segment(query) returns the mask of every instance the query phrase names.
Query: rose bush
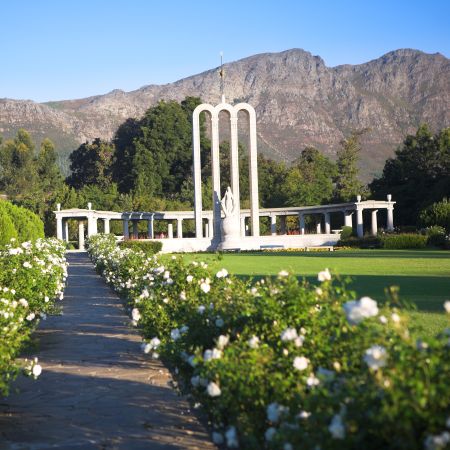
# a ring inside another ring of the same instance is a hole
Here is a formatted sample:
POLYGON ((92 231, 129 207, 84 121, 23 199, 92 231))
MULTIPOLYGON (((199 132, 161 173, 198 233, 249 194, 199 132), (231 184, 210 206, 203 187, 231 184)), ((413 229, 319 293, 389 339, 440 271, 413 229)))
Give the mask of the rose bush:
MULTIPOLYGON (((67 266, 64 255, 65 248, 61 241, 54 239, 38 239, 34 243, 26 242, 20 244, 13 240, 0 251, 0 394, 4 395, 8 393, 10 383, 20 371, 20 366, 15 359, 22 348, 39 322, 55 309, 55 300, 63 298, 63 292, 67 271, 67 266)), ((42 369, 35 358, 24 366, 25 372, 35 377, 39 376, 42 369)))
POLYGON ((182 390, 189 393, 206 409, 213 426, 213 440, 230 448, 287 450, 300 448, 341 449, 419 449, 440 449, 450 445, 450 329, 428 340, 415 340, 408 323, 408 316, 394 298, 381 305, 366 296, 359 299, 345 288, 345 284, 327 270, 319 273, 316 285, 308 284, 282 270, 277 277, 254 281, 244 281, 229 275, 225 269, 213 274, 204 263, 185 264, 180 256, 148 256, 140 252, 117 249, 113 236, 99 235, 89 239, 89 250, 93 260, 106 279, 126 301, 135 325, 139 327, 144 339, 142 350, 155 358, 162 357, 173 369, 182 390))

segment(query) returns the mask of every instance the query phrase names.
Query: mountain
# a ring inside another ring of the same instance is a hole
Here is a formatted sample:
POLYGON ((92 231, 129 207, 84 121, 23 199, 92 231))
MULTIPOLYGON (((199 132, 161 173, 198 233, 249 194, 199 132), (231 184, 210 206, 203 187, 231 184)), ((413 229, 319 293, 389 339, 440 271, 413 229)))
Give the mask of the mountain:
MULTIPOLYGON (((450 60, 441 54, 428 54, 412 49, 397 50, 364 64, 327 67, 320 57, 300 49, 294 49, 283 52, 259 54, 225 65, 225 94, 228 102, 246 101, 255 107, 257 114, 258 140, 259 150, 274 159, 294 160, 305 146, 314 145, 330 156, 335 155, 340 140, 353 129, 371 128, 363 139, 362 171, 366 181, 380 172, 386 158, 390 156, 407 133, 413 133, 419 124, 427 122, 434 131, 450 125, 450 60)), ((129 117, 139 117, 148 108, 161 99, 181 100, 189 95, 199 96, 205 101, 216 104, 220 98, 219 72, 217 68, 166 85, 149 85, 130 92, 115 90, 107 94, 76 100, 42 103, 4 99, 0 99, 0 133, 7 137, 15 133, 20 126, 30 130, 37 141, 45 135, 54 140, 64 156, 76 147, 79 143, 99 137, 110 139, 119 124, 129 117)))

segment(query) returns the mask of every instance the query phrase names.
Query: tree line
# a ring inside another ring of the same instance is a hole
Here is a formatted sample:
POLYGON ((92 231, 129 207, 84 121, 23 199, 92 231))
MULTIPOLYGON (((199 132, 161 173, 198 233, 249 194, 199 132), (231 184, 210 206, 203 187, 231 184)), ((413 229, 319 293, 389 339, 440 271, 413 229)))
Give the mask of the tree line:
MULTIPOLYGON (((43 218, 47 234, 54 234, 54 218, 52 212, 60 202, 64 208, 85 207, 90 200, 96 209, 115 210, 168 210, 193 209, 192 152, 192 112, 202 100, 188 96, 182 102, 162 101, 147 110, 141 119, 129 118, 119 126, 112 140, 106 141, 98 138, 80 145, 70 156, 71 174, 65 180, 56 163, 56 151, 50 140, 44 139, 38 151, 26 130, 19 130, 15 139, 0 142, 0 189, 14 202, 30 209, 43 218)), ((392 158, 387 160, 382 175, 366 187, 359 181, 358 162, 361 149, 360 137, 365 130, 352 132, 342 140, 334 162, 314 147, 304 148, 297 159, 288 165, 258 155, 258 172, 261 207, 302 206, 354 200, 356 196, 384 198, 389 192, 397 202, 396 221, 401 224, 416 224, 422 209, 450 195, 450 128, 444 129, 433 135, 427 126, 422 125, 415 135, 407 136, 392 158)), ((211 208, 211 143, 207 135, 205 118, 202 114, 200 120, 202 183, 204 208, 211 208)), ((241 204, 246 207, 249 202, 248 158, 245 147, 239 144, 241 204)), ((230 181, 230 162, 229 141, 220 143, 221 187, 224 192, 230 181)))

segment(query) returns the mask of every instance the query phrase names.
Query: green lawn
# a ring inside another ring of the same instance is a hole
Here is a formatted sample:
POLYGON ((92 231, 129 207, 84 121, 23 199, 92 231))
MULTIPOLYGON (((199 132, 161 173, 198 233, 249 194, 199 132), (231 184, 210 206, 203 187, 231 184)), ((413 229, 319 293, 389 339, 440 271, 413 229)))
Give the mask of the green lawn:
POLYGON ((434 250, 341 250, 333 252, 263 252, 215 255, 216 254, 196 254, 184 255, 187 260, 193 259, 208 262, 211 267, 218 269, 224 267, 231 273, 240 276, 256 276, 275 275, 283 269, 314 282, 319 271, 328 268, 334 273, 352 277, 351 287, 359 296, 366 295, 381 301, 385 299, 384 288, 393 285, 399 286, 401 298, 412 301, 417 307, 418 312, 413 314, 415 322, 423 327, 427 334, 431 334, 449 325, 449 321, 443 312, 443 302, 450 298, 450 252, 434 250))

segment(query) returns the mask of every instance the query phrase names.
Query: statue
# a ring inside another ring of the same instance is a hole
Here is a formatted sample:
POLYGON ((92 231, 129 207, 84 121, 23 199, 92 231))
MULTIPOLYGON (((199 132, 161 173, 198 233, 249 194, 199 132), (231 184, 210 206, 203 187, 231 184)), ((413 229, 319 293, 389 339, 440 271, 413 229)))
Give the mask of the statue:
POLYGON ((221 207, 225 217, 221 221, 222 241, 219 245, 219 249, 235 249, 240 247, 239 243, 240 237, 240 219, 236 211, 236 201, 233 195, 231 188, 228 186, 224 196, 221 202, 221 207))

